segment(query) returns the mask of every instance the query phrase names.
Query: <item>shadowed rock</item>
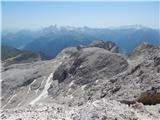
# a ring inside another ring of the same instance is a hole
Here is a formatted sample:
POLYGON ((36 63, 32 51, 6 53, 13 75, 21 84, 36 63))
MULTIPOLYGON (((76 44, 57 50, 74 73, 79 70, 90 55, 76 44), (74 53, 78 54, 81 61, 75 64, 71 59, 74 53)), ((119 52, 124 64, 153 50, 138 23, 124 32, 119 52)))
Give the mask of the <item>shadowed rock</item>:
POLYGON ((83 50, 82 51, 78 51, 77 53, 71 61, 72 61, 72 64, 68 63, 69 62, 64 63, 55 71, 53 79, 57 80, 60 82, 61 82, 65 79, 71 79, 67 76, 72 75, 72 79, 75 79, 74 80, 76 84, 79 84, 81 85, 86 84, 92 82, 99 78, 108 76, 108 78, 121 72, 125 70, 126 69, 128 64, 126 60, 121 56, 117 54, 115 54, 103 49, 94 47, 90 47, 92 48, 83 48, 83 50))
POLYGON ((94 41, 88 46, 93 47, 97 47, 102 48, 108 50, 112 52, 118 53, 119 51, 119 49, 116 45, 116 44, 111 41, 110 41, 96 40, 98 41, 94 41))
POLYGON ((145 105, 152 105, 159 104, 160 102, 160 86, 156 87, 152 87, 151 90, 147 90, 147 91, 142 93, 139 97, 137 101, 143 103, 145 105))

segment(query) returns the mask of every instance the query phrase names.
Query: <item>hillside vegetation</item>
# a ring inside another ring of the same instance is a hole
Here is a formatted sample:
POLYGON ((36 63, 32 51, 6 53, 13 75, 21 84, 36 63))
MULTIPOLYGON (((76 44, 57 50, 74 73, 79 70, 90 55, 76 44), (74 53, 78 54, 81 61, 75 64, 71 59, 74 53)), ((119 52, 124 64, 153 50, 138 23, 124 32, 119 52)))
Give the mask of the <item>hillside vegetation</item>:
POLYGON ((3 45, 1 47, 1 60, 3 61, 9 58, 15 57, 16 56, 24 52, 20 50, 9 46, 3 45))

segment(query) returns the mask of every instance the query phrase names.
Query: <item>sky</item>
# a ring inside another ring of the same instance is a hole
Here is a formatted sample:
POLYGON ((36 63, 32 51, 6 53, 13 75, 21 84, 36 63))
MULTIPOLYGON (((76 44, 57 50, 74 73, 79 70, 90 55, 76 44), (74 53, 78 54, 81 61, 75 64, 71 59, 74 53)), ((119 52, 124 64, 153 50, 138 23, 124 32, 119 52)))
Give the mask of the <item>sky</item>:
POLYGON ((81 27, 85 26, 97 28, 115 27, 127 25, 134 25, 136 24, 154 28, 158 28, 159 26, 159 15, 160 17, 159 8, 159 3, 155 1, 153 2, 146 2, 148 1, 140 2, 128 2, 130 1, 120 2, 116 1, 112 2, 81 2, 64 2, 66 1, 56 2, 51 1, 45 2, 27 1, 23 2, 17 1, 18 2, 8 1, 4 2, 3 0, 2 5, 2 30, 33 29, 38 29, 49 26, 49 25, 53 25, 55 24, 59 26, 70 26, 81 27))

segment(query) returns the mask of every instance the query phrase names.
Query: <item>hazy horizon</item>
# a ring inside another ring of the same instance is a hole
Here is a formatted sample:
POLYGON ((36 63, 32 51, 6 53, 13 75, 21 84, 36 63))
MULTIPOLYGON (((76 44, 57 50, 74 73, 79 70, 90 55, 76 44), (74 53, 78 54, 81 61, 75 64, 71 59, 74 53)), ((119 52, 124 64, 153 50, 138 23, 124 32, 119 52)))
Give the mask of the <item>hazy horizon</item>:
POLYGON ((85 26, 93 28, 101 28, 116 27, 130 25, 141 25, 147 27, 154 28, 158 28, 159 26, 159 3, 158 1, 148 2, 114 2, 59 2, 30 2, 32 1, 24 2, 10 2, 12 1, 4 2, 3 0, 2 5, 2 30, 14 30, 27 29, 34 30, 49 26, 51 25, 66 26, 82 27, 85 26))
POLYGON ((2 31, 0 32, 5 33, 11 33, 9 32, 14 33, 21 31, 31 31, 29 32, 34 31, 32 32, 36 31, 35 32, 48 28, 52 26, 56 26, 57 28, 61 28, 59 29, 66 27, 64 28, 71 27, 72 27, 76 29, 80 28, 84 28, 87 27, 85 28, 96 29, 109 29, 113 30, 111 29, 115 30, 113 29, 129 28, 136 28, 137 25, 137 29, 139 27, 144 28, 148 28, 152 29, 159 30, 159 28, 152 28, 148 26, 139 25, 137 24, 133 25, 129 25, 115 26, 101 27, 95 27, 83 26, 79 26, 75 27, 77 26, 73 26, 65 25, 67 26, 62 26, 55 24, 47 26, 46 26, 34 29, 27 28, 13 29, 2 29, 2 31))

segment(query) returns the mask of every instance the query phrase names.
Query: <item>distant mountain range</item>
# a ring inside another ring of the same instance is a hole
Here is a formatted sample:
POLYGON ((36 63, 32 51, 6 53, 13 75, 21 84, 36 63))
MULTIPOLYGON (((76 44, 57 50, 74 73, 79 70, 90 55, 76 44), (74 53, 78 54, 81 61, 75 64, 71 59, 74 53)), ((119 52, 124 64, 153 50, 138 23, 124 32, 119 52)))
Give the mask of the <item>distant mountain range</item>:
POLYGON ((55 25, 50 26, 37 31, 33 31, 23 30, 18 32, 12 33, 8 33, 2 34, 2 45, 6 45, 15 47, 20 49, 33 51, 36 52, 40 52, 38 51, 45 53, 47 56, 54 57, 63 49, 67 47, 75 46, 80 45, 87 45, 94 40, 97 40, 112 41, 116 43, 120 49, 120 51, 127 54, 131 52, 133 48, 134 48, 139 44, 143 42, 145 42, 156 45, 160 43, 160 37, 159 30, 145 27, 137 25, 130 26, 126 26, 114 28, 97 28, 81 27, 81 28, 66 26, 68 27, 59 27, 55 25))

